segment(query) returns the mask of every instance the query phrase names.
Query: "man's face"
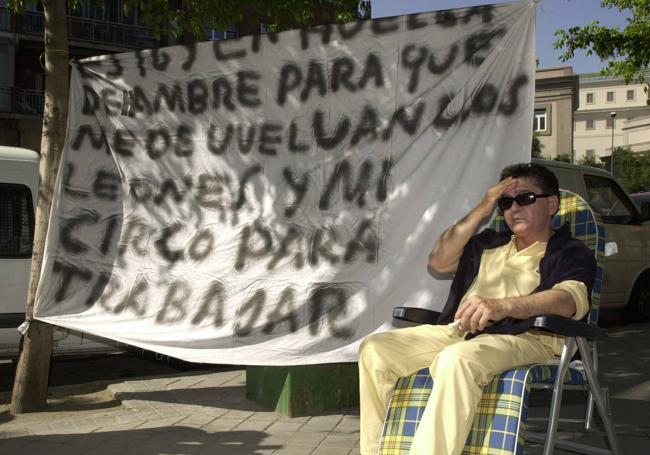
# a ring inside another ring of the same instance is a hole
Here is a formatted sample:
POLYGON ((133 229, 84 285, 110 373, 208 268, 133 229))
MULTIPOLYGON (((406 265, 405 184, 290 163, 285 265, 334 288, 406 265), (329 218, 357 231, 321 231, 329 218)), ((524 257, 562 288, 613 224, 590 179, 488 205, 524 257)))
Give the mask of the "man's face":
MULTIPOLYGON (((558 199, 556 196, 536 198, 535 202, 529 205, 521 206, 514 200, 512 206, 504 211, 504 217, 508 226, 515 235, 519 237, 533 237, 546 233, 550 225, 550 220, 558 207, 558 199)), ((533 182, 530 178, 515 178, 515 186, 504 193, 503 196, 514 197, 522 193, 531 192, 535 194, 539 194, 543 193, 542 189, 533 182)))

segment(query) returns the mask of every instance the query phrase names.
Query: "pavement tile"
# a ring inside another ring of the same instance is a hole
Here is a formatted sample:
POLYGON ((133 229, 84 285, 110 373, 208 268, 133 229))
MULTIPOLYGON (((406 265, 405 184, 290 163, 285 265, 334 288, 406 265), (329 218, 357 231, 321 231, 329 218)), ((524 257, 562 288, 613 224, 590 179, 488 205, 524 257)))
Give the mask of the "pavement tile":
POLYGON ((267 428, 269 432, 277 432, 275 431, 284 432, 297 431, 305 424, 302 422, 294 422, 278 421, 271 424, 273 425, 267 428))
POLYGON ((312 418, 311 416, 295 417, 289 417, 281 415, 279 415, 278 421, 285 422, 290 422, 294 423, 297 422, 305 423, 311 419, 312 418))
POLYGON ((317 447, 309 445, 287 445, 273 452, 273 455, 308 455, 313 453, 317 448, 317 447))
POLYGON ((254 414, 249 417, 249 419, 254 420, 263 420, 276 421, 278 420, 280 416, 276 413, 271 411, 261 411, 253 413, 254 414))
POLYGON ((297 433, 293 432, 285 432, 275 431, 271 433, 267 431, 264 437, 263 442, 270 445, 282 445, 292 437, 292 436, 297 433))
POLYGON ((321 444, 321 446, 325 447, 329 447, 348 448, 355 447, 359 440, 359 435, 330 434, 325 438, 321 444))
POLYGON ((214 420, 215 420, 215 417, 199 413, 194 413, 196 414, 191 414, 178 422, 174 425, 185 425, 193 427, 201 427, 208 424, 214 420))
POLYGON ((235 410, 230 410, 223 416, 226 418, 231 418, 247 419, 251 417, 254 413, 253 411, 235 410))
POLYGON ((201 455, 215 455, 219 454, 230 455, 272 454, 280 446, 276 444, 268 444, 265 439, 266 434, 262 432, 240 431, 228 431, 218 432, 210 435, 205 444, 205 447, 197 452, 201 455))
POLYGON ((87 422, 84 424, 82 423, 78 424, 74 424, 74 428, 75 428, 77 434, 80 434, 89 433, 93 432, 99 428, 95 423, 91 422, 87 422))
POLYGON ((177 422, 184 418, 183 416, 177 416, 179 417, 174 417, 162 419, 147 420, 142 423, 135 428, 140 429, 157 429, 166 430, 169 426, 173 426, 177 422))
POLYGON ((294 433, 287 443, 291 445, 297 444, 310 445, 318 446, 328 435, 327 433, 320 432, 302 431, 305 429, 301 429, 301 431, 294 433))
POLYGON ((139 414, 132 411, 131 411, 127 414, 122 414, 116 415, 116 418, 119 424, 126 424, 128 423, 135 424, 143 422, 145 419, 142 418, 139 414))
POLYGON ((355 451, 353 450, 349 452, 347 452, 338 447, 324 447, 320 446, 322 447, 317 447, 312 454, 313 455, 340 455, 350 453, 354 453, 355 451))
POLYGON ((231 430, 242 423, 245 419, 237 419, 219 418, 203 426, 202 428, 204 431, 215 432, 227 431, 231 430))
POLYGON ((340 422, 340 417, 335 419, 329 418, 324 419, 319 417, 314 417, 305 423, 301 430, 306 431, 332 432, 336 428, 340 422))
POLYGON ((119 422, 115 416, 107 415, 98 415, 100 416, 93 417, 92 420, 96 425, 100 427, 107 426, 112 426, 117 425, 120 423, 119 422))
POLYGON ((203 406, 196 412, 201 412, 202 414, 214 417, 219 417, 223 416, 230 411, 229 409, 207 406, 203 406))
POLYGON ((93 433, 116 432, 126 432, 132 429, 133 429, 133 423, 128 423, 126 424, 121 424, 109 425, 101 427, 96 429, 93 433))
POLYGON ((248 419, 243 421, 238 425, 234 429, 238 431, 264 431, 274 422, 265 420, 254 420, 248 419))

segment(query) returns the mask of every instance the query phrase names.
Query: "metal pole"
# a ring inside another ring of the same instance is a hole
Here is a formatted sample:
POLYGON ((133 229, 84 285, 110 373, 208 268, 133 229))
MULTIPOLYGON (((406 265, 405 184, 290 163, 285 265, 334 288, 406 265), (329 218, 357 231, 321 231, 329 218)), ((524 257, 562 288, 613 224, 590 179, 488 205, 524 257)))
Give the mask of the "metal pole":
POLYGON ((610 115, 611 121, 611 127, 612 131, 611 138, 611 148, 610 167, 610 171, 613 175, 614 161, 614 124, 616 116, 616 112, 612 112, 608 115, 610 115))

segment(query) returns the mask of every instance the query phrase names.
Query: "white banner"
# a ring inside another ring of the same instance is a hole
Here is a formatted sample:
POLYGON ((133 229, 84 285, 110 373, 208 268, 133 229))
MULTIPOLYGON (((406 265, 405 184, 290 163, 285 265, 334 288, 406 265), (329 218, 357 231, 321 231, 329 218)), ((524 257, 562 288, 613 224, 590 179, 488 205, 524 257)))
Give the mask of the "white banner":
POLYGON ((441 309, 450 281, 431 278, 426 268, 428 254, 440 233, 477 203, 505 164, 529 160, 532 125, 535 62, 534 1, 419 14, 330 26, 87 59, 74 64, 66 147, 54 204, 36 310, 37 319, 192 361, 229 364, 278 365, 356 361, 359 342, 369 333, 389 328, 393 306, 410 305, 441 309))

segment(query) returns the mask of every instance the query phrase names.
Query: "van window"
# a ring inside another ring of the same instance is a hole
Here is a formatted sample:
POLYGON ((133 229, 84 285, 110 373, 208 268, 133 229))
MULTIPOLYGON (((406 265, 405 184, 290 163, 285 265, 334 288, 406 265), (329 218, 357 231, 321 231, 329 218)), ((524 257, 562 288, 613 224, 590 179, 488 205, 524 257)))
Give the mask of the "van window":
POLYGON ((634 211, 629 205, 631 204, 620 187, 613 180, 602 177, 590 175, 585 175, 584 178, 587 191, 587 200, 592 207, 602 218, 605 223, 622 224, 628 224, 634 219, 634 211))
POLYGON ((32 246, 34 223, 34 217, 31 193, 28 187, 24 185, 12 184, 0 184, 0 257, 30 257, 32 252, 32 246))

